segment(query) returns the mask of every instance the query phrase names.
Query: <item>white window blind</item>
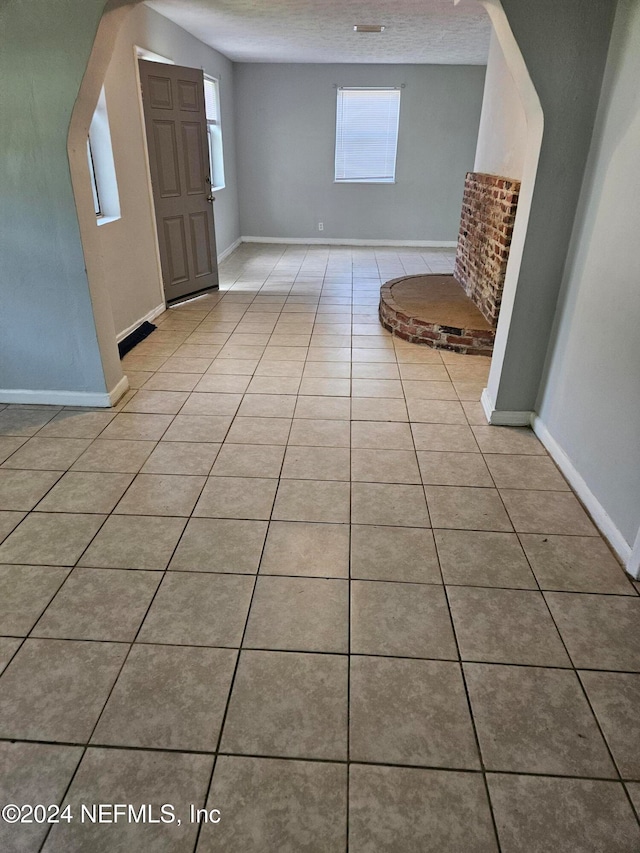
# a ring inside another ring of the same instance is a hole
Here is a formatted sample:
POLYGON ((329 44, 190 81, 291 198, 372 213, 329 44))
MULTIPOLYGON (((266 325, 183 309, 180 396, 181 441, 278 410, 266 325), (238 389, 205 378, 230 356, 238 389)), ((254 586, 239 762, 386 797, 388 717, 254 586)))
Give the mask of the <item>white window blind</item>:
POLYGON ((397 88, 338 88, 337 99, 335 166, 335 182, 370 182, 391 183, 395 181, 395 174, 401 90, 397 88))
POLYGON ((221 189, 225 187, 224 166, 220 108, 219 85, 217 79, 204 77, 205 107, 209 148, 212 189, 221 189))

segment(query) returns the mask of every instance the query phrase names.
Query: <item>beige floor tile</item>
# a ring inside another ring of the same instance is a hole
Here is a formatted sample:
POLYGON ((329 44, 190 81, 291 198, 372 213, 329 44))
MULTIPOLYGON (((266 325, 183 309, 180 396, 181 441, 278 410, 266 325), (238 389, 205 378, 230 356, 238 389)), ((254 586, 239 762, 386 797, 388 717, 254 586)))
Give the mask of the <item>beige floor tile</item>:
POLYGON ((123 411, 128 412, 177 414, 189 396, 187 392, 155 390, 139 390, 129 402, 124 407, 123 411))
POLYGON ((0 547, 0 563, 34 565, 69 566, 74 565, 105 520, 103 515, 49 513, 32 513, 10 534, 0 547))
POLYGON ((265 521, 207 518, 192 518, 188 523, 169 568, 175 570, 233 573, 257 573, 268 525, 265 521))
POLYGON ((405 422, 409 420, 407 413, 407 407, 403 399, 367 398, 352 398, 352 416, 352 421, 405 422))
POLYGON ((640 675, 636 674, 604 672, 579 672, 580 678, 622 777, 626 779, 640 779, 640 724, 638 720, 637 709, 640 702, 640 675))
POLYGON ((410 364, 402 363, 400 366, 400 375, 404 381, 438 381, 447 382, 449 379, 449 375, 444 365, 421 363, 417 363, 410 364))
POLYGON ((632 853, 640 847, 640 831, 621 784, 614 782, 496 774, 488 774, 487 780, 502 851, 506 853, 523 853, 527 851, 559 850, 592 853, 609 850, 619 853, 632 853))
POLYGON ((350 452, 348 448, 334 447, 290 446, 287 449, 281 476, 286 479, 349 481, 350 452))
POLYGON ((446 598, 443 588, 438 585, 365 581, 353 581, 351 588, 351 652, 357 654, 458 660, 458 655, 446 598))
POLYGON ((197 824, 188 820, 189 810, 192 803, 196 809, 203 808, 213 763, 212 756, 151 751, 88 748, 65 800, 75 815, 80 813, 82 804, 125 802, 132 805, 136 811, 153 802, 153 818, 160 807, 155 804, 170 803, 175 807, 175 816, 180 816, 181 824, 139 823, 120 820, 116 823, 62 822, 54 826, 46 842, 47 853, 77 853, 82 850, 121 849, 189 851, 193 849, 197 834, 197 824), (167 844, 167 828, 171 833, 170 849, 167 844))
POLYGON ((252 444, 230 444, 224 443, 211 472, 211 476, 276 478, 280 476, 285 451, 285 447, 280 445, 252 444))
MULTIPOLYGON (((0 637, 0 674, 4 671, 19 648, 23 641, 22 638, 8 637, 0 637)), ((0 839, 2 836, 0 832, 0 839)))
POLYGON ((479 452, 476 442, 469 426, 461 424, 448 424, 414 423, 411 428, 417 450, 424 451, 475 452, 479 452))
POLYGON ((298 376, 284 375, 255 375, 251 381, 247 389, 247 393, 254 394, 297 395, 301 380, 298 376))
POLYGON ((497 487, 501 489, 519 489, 542 490, 569 491, 568 485, 551 459, 544 456, 497 454, 486 454, 485 459, 497 487))
POLYGON ((56 593, 67 576, 69 569, 39 566, 2 565, 0 569, 0 634, 21 637, 27 636, 40 615, 56 593))
MULTIPOLYGON (((82 748, 44 744, 3 742, 0 747, 0 795, 5 803, 57 803, 61 801, 83 753, 82 748)), ((0 832, 0 843, 5 851, 25 851, 39 849, 51 826, 46 823, 20 823, 12 825, 3 822, 0 832)))
POLYGON ((200 443, 212 442, 219 443, 224 440, 232 421, 231 416, 183 415, 179 415, 174 418, 172 423, 163 437, 165 441, 195 442, 200 443))
POLYGON ((457 401, 458 397, 452 383, 448 381, 426 380, 403 380, 402 385, 407 400, 457 401))
POLYGON ((325 853, 342 853, 345 847, 346 826, 347 776, 346 766, 332 763, 230 756, 220 756, 217 761, 207 808, 213 808, 224 802, 225 822, 203 826, 198 847, 201 853, 236 849, 248 853, 278 853, 282 851, 321 851, 325 853))
POLYGON ((263 395, 257 394, 251 394, 244 397, 238 411, 238 416, 243 417, 272 418, 293 418, 296 401, 296 397, 292 395, 267 394, 263 395))
POLYGON ((231 574, 195 573, 180 572, 166 574, 136 639, 141 643, 155 643, 196 646, 212 646, 239 647, 241 642, 254 584, 252 577, 231 574))
POLYGON ((3 463, 3 469, 55 470, 59 471, 68 469, 89 446, 91 442, 89 439, 51 438, 34 437, 29 440, 3 463))
POLYGON ((65 512, 69 513, 80 512, 108 513, 112 511, 134 478, 134 474, 82 472, 71 472, 65 474, 38 505, 38 512, 65 512))
POLYGON ((444 582, 449 585, 461 585, 531 589, 537 589, 536 580, 530 569, 517 537, 514 533, 472 531, 468 530, 436 530, 434 531, 444 582))
POLYGON ((38 438, 61 438, 92 439, 97 438, 115 417, 115 413, 107 411, 101 412, 92 411, 64 410, 58 414, 39 431, 38 438))
POLYGON ((364 379, 385 379, 398 380, 400 377, 398 366, 394 363, 365 362, 359 361, 352 364, 352 372, 353 378, 364 379))
POLYGON ((158 444, 151 454, 142 468, 142 474, 161 474, 206 475, 210 472, 220 448, 220 444, 208 443, 164 441, 158 444))
POLYGON ((347 755, 347 657, 342 655, 312 654, 248 650, 241 653, 222 738, 221 751, 257 755, 269 755, 336 760, 345 760, 347 755))
MULTIPOLYGON (((205 377, 198 377, 198 382, 211 376, 222 377, 222 376, 249 377, 255 373, 259 363, 258 359, 215 359, 206 373, 205 377)), ((230 383, 236 386, 243 386, 247 383, 239 381, 230 383)), ((226 383, 211 383, 203 382, 203 386, 210 384, 214 386, 226 383)), ((205 391, 206 386, 198 390, 205 391)), ((241 388, 241 392, 245 389, 241 388)))
POLYGON ((352 424, 351 433, 351 444, 353 448, 363 448, 383 450, 397 449, 402 450, 413 450, 414 446, 411 430, 408 424, 395 422, 365 421, 357 421, 352 424))
POLYGON ((31 510, 54 485, 62 475, 60 471, 29 471, 0 469, 0 510, 31 510))
MULTIPOLYGON (((390 348, 365 348, 353 346, 351 359, 354 364, 383 364, 396 366, 396 359, 394 351, 390 348)), ((385 376, 380 377, 370 377, 373 378, 390 378, 385 376)), ((399 376, 393 376, 392 378, 399 378, 399 376)))
POLYGON ((201 379, 195 387, 195 392, 210 393, 241 394, 245 392, 251 380, 251 374, 246 375, 240 374, 228 374, 208 372, 201 379))
POLYGON ((72 573, 33 629, 32 637, 84 640, 133 642, 139 628, 160 581, 158 572, 95 569, 77 567, 72 573))
POLYGON ((348 627, 349 593, 347 580, 301 577, 278 577, 265 575, 258 578, 243 644, 245 648, 315 652, 348 653, 348 627))
POLYGON ((242 399, 242 394, 206 393, 195 392, 187 396, 188 398, 179 412, 183 415, 202 415, 235 416, 242 399))
POLYGON ((142 387, 146 391, 181 391, 190 392, 194 389, 200 378, 198 374, 160 373, 152 373, 142 387))
POLYGON ((473 380, 466 381, 454 379, 453 384, 458 397, 462 401, 477 402, 481 400, 482 394, 486 386, 486 380, 477 381, 473 380))
POLYGON ((71 470, 104 472, 137 473, 140 469, 156 446, 156 441, 122 440, 108 440, 96 439, 72 466, 71 470))
POLYGON ((397 380, 375 379, 352 379, 352 394, 354 398, 374 398, 397 399, 403 399, 403 392, 402 383, 397 380))
POLYGON ((7 459, 20 447, 27 441, 27 437, 9 436, 0 436, 0 463, 4 462, 7 459))
POLYGON ((0 730, 4 738, 38 740, 72 743, 86 743, 98 718, 127 653, 128 645, 120 643, 101 643, 58 640, 27 639, 2 675, 0 694, 0 730))
POLYGON ((295 414, 295 419, 316 419, 339 420, 349 420, 351 409, 351 400, 346 398, 314 396, 300 396, 297 400, 295 414))
POLYGON ((231 649, 154 645, 136 645, 132 649, 120 674, 92 737, 92 743, 162 749, 205 751, 211 752, 215 750, 233 674, 237 652, 231 649))
POLYGON ((487 770, 559 775, 613 778, 616 774, 604 742, 575 673, 569 670, 476 663, 464 663, 464 671, 484 764, 487 770))
POLYGON ((10 406, 0 411, 0 436, 32 436, 59 413, 60 409, 56 407, 32 407, 10 406))
POLYGON ((399 364, 425 364, 440 365, 443 363, 440 351, 424 346, 419 346, 403 342, 397 339, 394 341, 397 360, 399 364))
POLYGON ((425 853, 440 853, 466 850, 475 853, 498 853, 485 786, 480 774, 422 769, 358 765, 353 763, 350 767, 349 807, 349 831, 350 849, 354 851, 399 851, 419 850, 425 853), (386 816, 383 822, 375 817, 383 811, 386 816))
POLYGON ((216 476, 210 477, 193 512, 196 517, 252 519, 266 519, 270 518, 278 482, 274 479, 227 477, 216 476))
POLYGON ((421 528, 387 527, 364 525, 353 525, 351 529, 351 578, 384 581, 396 581, 422 583, 440 583, 441 580, 432 532, 421 528))
POLYGON ((482 453, 528 454, 533 455, 546 455, 544 448, 530 429, 515 427, 488 426, 474 426, 473 431, 482 453))
POLYGON ((458 401, 448 400, 425 400, 412 398, 407 401, 407 406, 411 421, 418 423, 445 424, 462 425, 466 424, 466 417, 461 405, 458 401))
POLYGON ((183 475, 138 474, 129 488, 114 510, 115 514, 140 515, 152 516, 157 515, 177 517, 190 515, 198 499, 206 481, 205 476, 183 475))
POLYGON ((479 759, 459 664, 453 662, 382 658, 357 656, 351 658, 350 697, 350 757, 352 761, 474 769, 479 768, 479 759))
POLYGON ((281 480, 273 511, 273 520, 342 523, 348 523, 350 512, 350 483, 310 480, 281 480))
POLYGON ((385 525, 411 527, 429 527, 430 523, 423 488, 413 485, 354 483, 352 487, 352 523, 357 524, 385 525))
POLYGON ((288 441, 289 445, 315 447, 329 447, 348 448, 350 444, 350 425, 348 420, 320 419, 297 417, 293 420, 288 441))
POLYGON ((348 362, 320 362, 306 361, 303 373, 303 379, 350 379, 351 375, 351 364, 348 362))
POLYGON ((486 488, 437 486, 427 485, 425 491, 433 528, 497 531, 511 531, 512 527, 497 490, 486 488))
POLYGON ((415 452, 411 450, 385 450, 363 449, 353 448, 351 456, 351 479, 355 482, 420 484, 421 480, 415 452))
POLYGON ((325 396, 350 397, 351 384, 349 379, 321 378, 311 378, 303 376, 300 386, 299 392, 301 395, 316 396, 325 396))
POLYGON ((520 539, 541 589, 575 592, 607 593, 627 595, 635 595, 632 584, 603 540, 595 537, 563 536, 551 536, 539 534, 521 534, 520 539))
POLYGON ((236 444, 253 444, 286 445, 292 421, 288 418, 264 417, 236 417, 227 434, 226 442, 236 444))
POLYGON ((640 599, 635 597, 547 592, 544 595, 575 667, 594 669, 640 671, 640 599))
POLYGON ((162 414, 149 414, 119 413, 101 434, 101 439, 128 440, 151 440, 156 441, 161 438, 173 420, 172 415, 162 414))
POLYGON ((24 512, 0 510, 0 542, 2 542, 15 528, 23 519, 27 513, 24 512))
POLYGON ((201 358, 193 357, 189 358, 169 357, 158 369, 159 372, 170 372, 185 373, 204 374, 207 369, 210 365, 213 359, 211 358, 201 358))
POLYGON ((260 568, 261 574, 345 578, 349 576, 349 529, 347 525, 318 523, 271 521, 260 568))
POLYGON ((79 564, 84 566, 106 568, 165 570, 186 523, 184 518, 147 517, 139 516, 111 516, 107 520, 97 536, 83 555, 79 564))
POLYGON ((462 406, 469 424, 473 426, 488 426, 487 418, 482 403, 473 401, 462 401, 462 406))
POLYGON ((475 453, 436 451, 419 451, 417 456, 423 483, 430 485, 469 486, 493 486, 493 480, 481 455, 475 453))
POLYGON ((255 371, 255 377, 284 377, 301 378, 304 370, 304 363, 300 362, 286 361, 261 361, 255 371))
POLYGON ((520 533, 537 533, 597 536, 598 532, 573 493, 501 489, 500 494, 516 531, 520 533))
POLYGON ((462 660, 555 667, 570 667, 571 663, 541 593, 535 591, 452 586, 447 593, 460 649, 462 660))

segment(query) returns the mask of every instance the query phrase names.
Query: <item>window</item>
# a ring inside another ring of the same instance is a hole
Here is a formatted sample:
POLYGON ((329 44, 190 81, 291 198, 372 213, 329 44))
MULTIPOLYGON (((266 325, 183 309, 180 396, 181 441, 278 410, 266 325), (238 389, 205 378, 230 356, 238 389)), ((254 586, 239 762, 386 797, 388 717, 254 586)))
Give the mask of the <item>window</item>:
POLYGON ((87 155, 97 224, 101 225, 120 218, 120 208, 119 197, 104 88, 101 92, 91 124, 87 144, 87 155))
POLYGON ((335 182, 395 183, 395 173, 400 101, 400 88, 337 88, 337 103, 335 165, 335 182))
POLYGON ((204 77, 205 102, 211 174, 212 189, 222 189, 225 185, 222 137, 220 114, 219 83, 216 79, 204 77))

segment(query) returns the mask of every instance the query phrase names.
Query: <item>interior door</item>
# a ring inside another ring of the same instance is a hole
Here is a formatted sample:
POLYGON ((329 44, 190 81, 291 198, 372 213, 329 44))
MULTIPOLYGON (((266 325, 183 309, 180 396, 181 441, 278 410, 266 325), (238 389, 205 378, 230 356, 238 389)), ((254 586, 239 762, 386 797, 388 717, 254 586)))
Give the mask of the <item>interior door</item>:
POLYGON ((167 303, 172 303, 218 287, 218 275, 204 95, 202 70, 139 60, 146 131, 164 289, 167 303))

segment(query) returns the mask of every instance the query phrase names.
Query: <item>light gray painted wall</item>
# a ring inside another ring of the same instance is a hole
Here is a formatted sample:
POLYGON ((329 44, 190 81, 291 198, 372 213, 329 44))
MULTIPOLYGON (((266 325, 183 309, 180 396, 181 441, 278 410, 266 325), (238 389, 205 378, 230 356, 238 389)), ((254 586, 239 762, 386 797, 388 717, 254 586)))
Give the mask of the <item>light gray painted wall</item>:
POLYGON ((144 149, 144 129, 141 119, 134 49, 136 45, 173 60, 176 64, 200 68, 220 81, 220 90, 226 187, 215 192, 215 221, 218 252, 221 253, 240 237, 235 155, 233 77, 233 63, 145 5, 133 9, 120 31, 105 81, 105 89, 119 190, 122 218, 98 227, 104 274, 110 295, 117 334, 127 329, 163 302, 161 277, 157 262, 155 230, 144 149))
POLYGON ((640 197, 638 179, 640 160, 640 1, 620 0, 594 136, 592 142, 556 324, 548 356, 546 374, 538 404, 541 419, 572 462, 631 547, 640 527, 640 256, 637 247, 640 230, 640 197))
POLYGON ((68 0, 54 5, 46 0, 6 0, 0 6, 0 31, 3 37, 0 52, 0 330, 0 389, 60 390, 104 393, 105 385, 67 160, 67 135, 70 118, 105 0, 87 0, 81 4, 68 0))
POLYGON ((484 81, 484 67, 452 66, 240 64, 236 66, 238 163, 241 228, 243 235, 286 238, 352 238, 456 241, 465 173, 473 168, 484 81), (336 90, 333 84, 351 86, 394 86, 407 83, 402 92, 396 181, 395 185, 334 184, 336 90), (324 222, 324 232, 318 233, 317 222, 324 222))
POLYGON ((616 0, 591 0, 586 4, 580 0, 539 0, 534 4, 520 0, 502 0, 502 5, 539 97, 544 114, 544 132, 516 292, 505 290, 495 344, 504 357, 493 359, 488 388, 496 410, 507 412, 529 412, 533 410, 539 389, 577 204, 597 108, 616 0))
POLYGON ((527 123, 524 108, 513 78, 510 72, 498 40, 494 31, 491 38, 475 161, 474 171, 507 177, 522 180, 527 140, 527 123))

